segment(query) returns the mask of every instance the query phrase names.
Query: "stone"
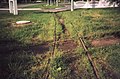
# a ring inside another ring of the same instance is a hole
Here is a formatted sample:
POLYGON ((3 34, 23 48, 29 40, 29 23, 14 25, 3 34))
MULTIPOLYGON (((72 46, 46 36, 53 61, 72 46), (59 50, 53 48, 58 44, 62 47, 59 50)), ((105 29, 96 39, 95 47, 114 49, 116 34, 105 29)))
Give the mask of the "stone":
POLYGON ((30 21, 18 21, 15 23, 19 25, 22 24, 28 24, 32 22, 30 21))

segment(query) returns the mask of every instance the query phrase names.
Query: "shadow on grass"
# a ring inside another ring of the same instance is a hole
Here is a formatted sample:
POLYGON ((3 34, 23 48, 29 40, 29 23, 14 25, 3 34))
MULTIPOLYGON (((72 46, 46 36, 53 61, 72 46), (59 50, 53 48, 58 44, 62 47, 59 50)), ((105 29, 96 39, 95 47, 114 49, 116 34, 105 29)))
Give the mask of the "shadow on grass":
POLYGON ((113 36, 117 38, 120 38, 120 31, 114 31, 116 32, 107 33, 103 34, 102 37, 109 36, 113 36))
MULTIPOLYGON (((23 62, 29 64, 27 63, 31 63, 33 65, 35 64, 30 61, 32 61, 35 62, 36 60, 34 61, 34 59, 30 59, 29 55, 30 56, 34 58, 36 56, 34 55, 40 54, 42 55, 43 53, 43 55, 47 53, 49 50, 49 46, 50 48, 49 42, 45 42, 40 44, 35 45, 37 44, 25 44, 21 42, 16 39, 14 39, 14 36, 13 38, 10 31, 11 31, 10 27, 9 29, 5 29, 9 27, 2 27, 1 31, 0 32, 1 33, 0 36, 0 79, 7 79, 8 77, 11 73, 10 67, 13 67, 8 65, 11 64, 12 64, 14 68, 17 68, 17 66, 19 67, 20 64, 23 64, 23 62), (10 56, 12 55, 16 55, 11 57, 14 58, 12 59, 16 58, 15 61, 15 62, 11 62, 10 56), (24 55, 21 54, 25 52, 27 55, 25 58, 24 55), (20 59, 19 60, 19 56, 21 56, 20 59), (14 63, 18 64, 16 65, 14 65, 14 63), (23 58, 21 58, 22 57, 23 55, 23 58)), ((26 65, 22 65, 23 69, 24 68, 23 66, 27 65, 25 64, 26 65)), ((15 71, 11 72, 14 73, 14 72, 15 71)))
POLYGON ((3 40, 1 41, 0 42, 0 52, 1 50, 0 55, 0 72, 1 76, 0 74, 0 79, 7 79, 8 77, 11 73, 11 71, 9 71, 9 67, 8 64, 10 64, 10 59, 9 59, 12 54, 14 54, 12 55, 16 54, 18 55, 12 57, 14 58, 15 57, 16 58, 15 62, 11 62, 13 65, 13 63, 17 63, 17 61, 19 65, 19 61, 23 60, 23 59, 25 59, 24 62, 25 60, 27 62, 24 63, 28 63, 32 61, 29 59, 30 54, 31 56, 31 53, 33 57, 38 54, 39 54, 43 55, 49 51, 49 47, 48 43, 44 43, 39 45, 31 45, 33 44, 28 45, 24 45, 21 43, 17 41, 13 40, 3 40), (17 57, 21 56, 19 55, 23 56, 25 56, 21 54, 25 52, 27 55, 27 57, 19 58, 21 59, 19 60, 18 59, 17 57), (28 58, 27 61, 25 58, 28 58))

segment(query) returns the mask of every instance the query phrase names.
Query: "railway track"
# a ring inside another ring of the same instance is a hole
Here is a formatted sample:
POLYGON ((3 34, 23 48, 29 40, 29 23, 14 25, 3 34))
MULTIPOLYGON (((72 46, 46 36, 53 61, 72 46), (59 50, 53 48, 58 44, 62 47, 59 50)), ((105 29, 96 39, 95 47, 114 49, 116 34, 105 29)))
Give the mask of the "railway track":
POLYGON ((45 78, 43 79, 48 79, 49 75, 49 71, 48 68, 50 64, 50 62, 54 56, 55 55, 55 51, 57 43, 57 39, 56 28, 57 28, 56 23, 56 17, 55 19, 56 14, 53 14, 54 19, 55 23, 54 29, 53 42, 53 46, 51 54, 49 59, 48 60, 45 71, 46 73, 45 78))
MULTIPOLYGON (((57 31, 56 27, 57 29, 56 22, 58 19, 59 23, 62 27, 62 33, 66 34, 64 33, 67 33, 64 31, 68 31, 64 25, 64 29, 63 26, 64 24, 61 20, 60 22, 61 17, 55 13, 53 14, 55 23, 54 30, 53 43, 53 49, 51 53, 51 56, 48 60, 47 64, 46 69, 45 69, 47 73, 46 72, 45 79, 48 79, 49 75, 49 73, 48 68, 51 60, 54 56, 55 54, 55 50, 57 47, 57 42, 60 42, 58 41, 59 37, 57 39, 56 29, 57 31)), ((74 30, 76 31, 80 45, 81 45, 85 52, 85 56, 86 55, 91 66, 95 77, 96 79, 100 79, 100 76, 99 76, 97 68, 94 62, 95 61, 93 61, 87 46, 86 47, 85 41, 79 34, 79 32, 75 29, 73 24, 71 22, 71 26, 72 25, 74 30)))
POLYGON ((79 42, 84 50, 88 59, 91 66, 93 70, 94 74, 96 78, 96 79, 100 79, 98 72, 97 67, 92 59, 92 58, 89 51, 87 45, 86 47, 84 39, 80 36, 78 31, 75 29, 73 24, 71 22, 71 24, 76 32, 78 37, 79 42))

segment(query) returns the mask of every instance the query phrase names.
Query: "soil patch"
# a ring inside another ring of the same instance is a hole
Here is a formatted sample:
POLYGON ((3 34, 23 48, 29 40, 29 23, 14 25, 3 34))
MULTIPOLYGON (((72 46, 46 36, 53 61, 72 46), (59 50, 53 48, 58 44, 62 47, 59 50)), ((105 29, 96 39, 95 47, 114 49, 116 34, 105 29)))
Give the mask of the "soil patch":
MULTIPOLYGON (((75 50, 78 45, 74 40, 66 40, 64 41, 60 41, 58 44, 58 49, 65 52, 71 52, 75 50)), ((33 52, 41 54, 46 53, 48 52, 51 45, 49 42, 44 43, 39 45, 33 45, 29 46, 29 49, 28 50, 33 52)))
POLYGON ((62 30, 61 31, 63 32, 58 35, 58 40, 60 40, 62 34, 66 35, 67 38, 68 36, 69 38, 70 34, 66 27, 64 23, 64 19, 60 18, 62 17, 56 14, 56 16, 58 19, 58 21, 61 26, 62 30))
POLYGON ((36 45, 29 46, 29 49, 28 50, 37 54, 39 53, 40 54, 47 53, 49 51, 49 47, 50 47, 49 43, 42 43, 44 44, 36 45))
POLYGON ((66 52, 69 51, 73 51, 75 49, 77 49, 75 48, 79 45, 73 40, 65 40, 67 41, 63 41, 59 43, 58 48, 59 49, 66 52))
POLYGON ((108 37, 94 40, 91 42, 92 46, 98 47, 101 46, 107 46, 115 44, 120 43, 120 38, 119 38, 112 36, 110 37, 108 37))
POLYGON ((9 23, 9 26, 17 28, 28 26, 33 24, 32 23, 31 21, 30 23, 22 24, 11 23, 11 26, 9 23))

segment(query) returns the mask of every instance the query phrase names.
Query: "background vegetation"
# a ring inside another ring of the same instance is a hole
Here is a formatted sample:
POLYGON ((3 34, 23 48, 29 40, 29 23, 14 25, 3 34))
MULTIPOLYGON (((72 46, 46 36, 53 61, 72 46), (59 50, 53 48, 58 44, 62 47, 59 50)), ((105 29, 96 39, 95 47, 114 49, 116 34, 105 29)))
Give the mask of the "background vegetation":
MULTIPOLYGON (((48 76, 45 74, 49 74, 48 78, 51 79, 95 79, 91 66, 85 54, 84 50, 80 47, 79 46, 74 49, 74 51, 62 51, 58 49, 55 50, 55 55, 51 58, 51 54, 53 47, 53 42, 54 28, 56 25, 57 29, 57 34, 58 36, 60 32, 61 34, 62 29, 56 17, 54 17, 53 13, 45 13, 38 11, 20 11, 19 15, 18 16, 14 16, 11 14, 6 13, 8 12, 0 12, 0 52, 0 75, 1 79, 7 79, 5 78, 12 79, 44 79, 48 76), (30 20, 31 22, 30 24, 20 25, 16 25, 15 22, 21 20, 30 20), (48 63, 49 58, 51 60, 49 64, 48 63)), ((120 52, 119 54, 120 48, 120 43, 108 46, 95 47, 91 46, 91 40, 117 35, 115 36, 119 37, 120 35, 120 12, 119 8, 111 8, 109 9, 84 9, 76 10, 73 12, 68 11, 64 12, 56 13, 64 20, 64 24, 67 30, 69 31, 70 35, 69 37, 65 38, 63 33, 61 36, 63 42, 66 39, 71 39, 77 42, 78 38, 76 35, 78 33, 74 30, 77 30, 80 35, 85 39, 86 43, 89 47, 90 53, 91 51, 92 58, 95 62, 96 63, 99 74, 102 79, 118 79, 120 78, 119 73, 120 75, 120 52)))

